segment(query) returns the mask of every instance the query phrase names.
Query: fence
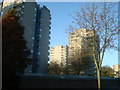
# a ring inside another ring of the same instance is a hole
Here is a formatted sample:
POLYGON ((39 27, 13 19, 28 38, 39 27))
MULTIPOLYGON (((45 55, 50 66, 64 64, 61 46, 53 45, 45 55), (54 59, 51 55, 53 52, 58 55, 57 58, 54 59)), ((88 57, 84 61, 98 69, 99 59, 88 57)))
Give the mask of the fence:
MULTIPOLYGON (((87 76, 80 76, 64 75, 53 75, 37 74, 29 74, 27 75, 21 75, 21 79, 20 88, 97 88, 97 77, 87 76)), ((118 78, 113 78, 101 77, 101 87, 104 88, 108 88, 110 89, 111 87, 111 90, 114 88, 117 88, 114 90, 120 90, 120 79, 118 78)))

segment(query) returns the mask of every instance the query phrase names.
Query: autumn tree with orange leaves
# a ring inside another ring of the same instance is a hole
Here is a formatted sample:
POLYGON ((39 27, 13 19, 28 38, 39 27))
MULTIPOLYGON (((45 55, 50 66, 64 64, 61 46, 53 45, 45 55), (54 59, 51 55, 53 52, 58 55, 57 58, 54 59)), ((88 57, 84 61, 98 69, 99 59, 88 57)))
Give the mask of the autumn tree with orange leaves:
POLYGON ((20 25, 19 20, 19 19, 15 14, 14 10, 9 10, 11 11, 7 11, 9 12, 3 16, 1 21, 0 24, 2 24, 2 65, 3 71, 2 69, 3 77, 3 88, 6 87, 10 88, 15 86, 15 82, 17 74, 22 73, 27 66, 27 64, 32 60, 28 58, 28 56, 30 53, 26 45, 26 41, 25 41, 23 36, 24 34, 24 27, 20 25), (6 85, 10 84, 9 85, 9 86, 6 85), (14 82, 11 82, 12 81, 14 82))

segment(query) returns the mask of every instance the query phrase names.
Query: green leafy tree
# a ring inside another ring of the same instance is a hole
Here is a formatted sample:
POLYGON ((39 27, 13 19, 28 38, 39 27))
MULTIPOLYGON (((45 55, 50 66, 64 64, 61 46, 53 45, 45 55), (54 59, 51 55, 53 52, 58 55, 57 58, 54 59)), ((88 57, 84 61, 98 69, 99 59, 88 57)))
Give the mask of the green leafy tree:
POLYGON ((111 67, 107 66, 103 66, 101 69, 101 76, 110 77, 114 77, 114 71, 111 67))
POLYGON ((24 27, 20 25, 19 20, 18 16, 17 18, 14 11, 15 10, 9 10, 11 11, 7 11, 9 12, 3 16, 1 21, 3 21, 0 24, 2 24, 2 60, 3 76, 3 89, 4 87, 9 88, 9 87, 5 85, 8 84, 9 84, 10 87, 14 87, 16 85, 14 85, 15 83, 14 80, 16 78, 17 74, 22 73, 27 66, 27 64, 32 60, 28 58, 27 58, 30 53, 26 45, 26 41, 24 39, 24 27), (11 80, 12 81, 14 82, 13 84, 12 84, 11 80))

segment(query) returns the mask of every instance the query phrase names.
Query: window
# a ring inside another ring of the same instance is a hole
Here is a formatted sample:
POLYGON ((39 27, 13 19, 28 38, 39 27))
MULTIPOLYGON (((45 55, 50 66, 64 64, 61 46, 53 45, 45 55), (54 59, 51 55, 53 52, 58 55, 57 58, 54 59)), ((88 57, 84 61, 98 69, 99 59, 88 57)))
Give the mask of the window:
POLYGON ((24 6, 21 7, 24 8, 24 6))
POLYGON ((31 53, 33 53, 33 50, 31 50, 31 53))
POLYGON ((49 34, 51 34, 51 31, 49 31, 49 34))
POLYGON ((36 22, 36 19, 32 20, 35 22, 36 22))
POLYGON ((51 21, 51 16, 50 19, 51 21))
POLYGON ((40 31, 43 31, 41 29, 40 27, 40 31))
POLYGON ((33 58, 32 55, 30 55, 27 57, 32 59, 33 58))
POLYGON ((25 12, 21 11, 22 14, 25 12))
POLYGON ((34 37, 32 37, 32 40, 34 40, 34 37))
POLYGON ((51 29, 51 26, 49 26, 49 29, 51 29))
POLYGON ((20 18, 20 20, 23 20, 23 18, 20 18))
MULTIPOLYGON (((35 32, 33 30, 33 36, 35 32)), ((34 29, 34 28, 33 27, 33 29, 34 29)))
POLYGON ((29 70, 30 73, 33 71, 29 70))
POLYGON ((20 14, 17 14, 15 15, 20 17, 20 14))
POLYGON ((38 36, 41 37, 41 35, 38 36))
POLYGON ((33 15, 36 17, 36 14, 33 15))
POLYGON ((38 52, 38 55, 40 55, 40 52, 38 52))
POLYGON ((39 48, 38 44, 37 47, 38 48, 39 48))
POLYGON ((0 13, 3 14, 3 12, 0 13))
POLYGON ((35 8, 34 10, 36 11, 38 9, 35 8))
POLYGON ((36 41, 39 43, 39 40, 36 41))

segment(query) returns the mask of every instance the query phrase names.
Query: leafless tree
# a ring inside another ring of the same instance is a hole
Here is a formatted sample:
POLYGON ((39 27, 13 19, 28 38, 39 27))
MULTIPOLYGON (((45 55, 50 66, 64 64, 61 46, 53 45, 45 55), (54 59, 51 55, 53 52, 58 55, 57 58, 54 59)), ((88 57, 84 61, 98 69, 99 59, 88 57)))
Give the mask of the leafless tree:
POLYGON ((100 90, 101 87, 100 82, 100 73, 103 60, 105 53, 107 49, 113 49, 113 48, 115 49, 117 44, 116 43, 117 36, 118 32, 118 19, 117 15, 118 13, 117 8, 117 4, 115 3, 104 2, 102 3, 93 3, 89 4, 84 7, 79 11, 74 12, 74 14, 70 15, 73 17, 74 21, 73 20, 73 25, 70 25, 69 29, 67 30, 73 31, 77 29, 84 28, 87 30, 92 30, 94 31, 93 35, 94 33, 93 40, 93 49, 91 53, 93 54, 94 58, 94 62, 97 70, 98 84, 98 89, 100 90), (97 50, 96 52, 96 48, 98 48, 97 50))
POLYGON ((92 59, 93 60, 92 56, 90 54, 89 55, 87 51, 83 50, 82 51, 82 52, 78 50, 73 54, 72 53, 71 57, 69 57, 70 63, 70 67, 69 65, 70 69, 69 71, 72 71, 69 73, 77 75, 85 75, 85 71, 87 71, 91 69, 92 69, 93 65, 92 59))
POLYGON ((56 62, 51 62, 49 66, 49 73, 52 74, 60 74, 61 73, 61 69, 60 65, 56 62))

